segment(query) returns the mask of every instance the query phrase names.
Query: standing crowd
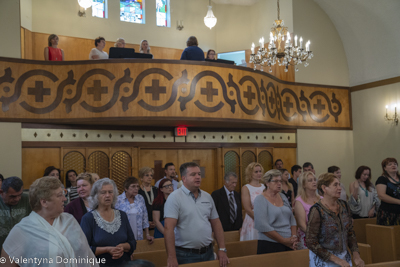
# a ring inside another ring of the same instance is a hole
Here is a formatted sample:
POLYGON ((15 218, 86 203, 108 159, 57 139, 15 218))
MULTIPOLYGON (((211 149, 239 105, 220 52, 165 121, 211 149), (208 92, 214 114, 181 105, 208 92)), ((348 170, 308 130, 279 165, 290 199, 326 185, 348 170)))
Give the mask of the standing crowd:
POLYGON ((364 263, 359 254, 356 237, 353 230, 353 219, 376 217, 379 225, 400 225, 400 177, 397 160, 393 158, 382 160, 382 174, 374 185, 371 180, 371 168, 362 165, 355 171, 355 181, 350 184, 348 196, 341 180, 341 169, 336 166, 329 167, 327 172, 316 177, 313 165, 309 162, 291 167, 290 172, 284 168, 282 160, 276 160, 274 169, 265 172, 261 164, 254 162, 248 165, 245 171, 246 182, 241 191, 241 195, 235 191, 239 180, 236 174, 231 172, 225 174, 223 187, 210 194, 200 189, 202 177, 199 165, 193 161, 180 165, 181 182, 178 182, 174 164, 165 164, 165 176, 152 186, 154 171, 148 167, 140 168, 138 177, 127 177, 123 185, 123 193, 119 194, 115 181, 108 178, 99 179, 98 174, 88 173, 77 174, 73 169, 66 172, 66 189, 60 179, 60 170, 52 166, 45 169, 44 177, 37 179, 25 194, 22 180, 17 177, 3 178, 0 174, 0 234, 1 256, 8 260, 9 266, 26 266, 62 264, 66 266, 122 266, 136 263, 131 259, 138 240, 146 240, 151 244, 155 238, 164 238, 168 257, 168 266, 174 267, 181 264, 219 259, 221 267, 230 264, 226 252, 223 231, 240 231, 240 240, 258 240, 257 253, 261 254, 309 248, 310 266, 322 267, 335 266, 351 266, 351 255, 357 267, 363 267, 364 263), (218 252, 214 253, 213 238, 218 243, 218 252), (154 237, 149 233, 154 228, 154 237))

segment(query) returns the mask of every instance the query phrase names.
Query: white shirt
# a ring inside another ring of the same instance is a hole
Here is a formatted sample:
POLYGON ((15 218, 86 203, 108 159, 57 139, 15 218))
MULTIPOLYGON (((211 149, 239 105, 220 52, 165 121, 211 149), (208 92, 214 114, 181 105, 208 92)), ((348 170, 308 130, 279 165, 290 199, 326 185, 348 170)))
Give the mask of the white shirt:
POLYGON ((93 60, 92 56, 96 55, 99 56, 99 59, 108 59, 109 57, 107 53, 108 52, 101 51, 96 48, 93 48, 90 53, 89 55, 89 59, 92 60, 93 60))

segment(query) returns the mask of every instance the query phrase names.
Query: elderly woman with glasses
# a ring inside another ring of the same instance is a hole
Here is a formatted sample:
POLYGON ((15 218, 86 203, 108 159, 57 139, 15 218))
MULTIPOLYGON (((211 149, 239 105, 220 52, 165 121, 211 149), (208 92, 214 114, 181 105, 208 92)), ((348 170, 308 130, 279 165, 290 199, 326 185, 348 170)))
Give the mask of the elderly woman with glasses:
POLYGON ((274 169, 267 172, 263 177, 263 181, 267 189, 263 191, 263 193, 255 198, 254 203, 254 217, 255 227, 258 231, 258 241, 257 254, 262 254, 287 251, 296 249, 297 242, 296 227, 296 222, 289 202, 286 196, 281 192, 282 188, 282 173, 278 170, 274 169))
POLYGON ((29 201, 32 211, 29 216, 22 219, 11 231, 4 243, 1 255, 7 261, 14 258, 14 262, 5 263, 5 266, 31 266, 35 265, 46 266, 98 266, 95 256, 91 250, 85 237, 79 225, 73 216, 67 213, 63 213, 64 207, 65 196, 59 180, 52 177, 44 177, 36 180, 31 186, 29 192, 29 201), (39 260, 34 264, 26 264, 18 259, 35 259, 39 260), (78 264, 69 260, 82 258, 86 261, 78 264), (57 264, 61 258, 63 264, 57 264))
POLYGON ((124 192, 120 195, 118 197, 116 205, 116 208, 123 211, 128 215, 128 219, 132 230, 135 236, 136 240, 143 240, 143 229, 146 233, 146 238, 151 244, 155 238, 150 235, 149 230, 149 226, 148 215, 146 207, 144 198, 139 193, 139 182, 137 178, 133 177, 128 177, 124 183, 124 192))
POLYGON ((155 224, 156 227, 154 233, 154 238, 163 238, 164 236, 164 206, 167 199, 170 194, 174 191, 172 181, 169 179, 163 179, 159 184, 159 186, 157 196, 154 200, 153 205, 153 220, 155 224))
POLYGON ((104 178, 97 181, 93 184, 89 203, 92 210, 83 216, 81 222, 81 226, 84 233, 92 250, 101 262, 100 266, 118 266, 122 265, 130 260, 130 256, 136 247, 136 240, 129 223, 128 218, 126 213, 115 208, 115 204, 117 200, 118 191, 115 182, 108 178, 104 178))

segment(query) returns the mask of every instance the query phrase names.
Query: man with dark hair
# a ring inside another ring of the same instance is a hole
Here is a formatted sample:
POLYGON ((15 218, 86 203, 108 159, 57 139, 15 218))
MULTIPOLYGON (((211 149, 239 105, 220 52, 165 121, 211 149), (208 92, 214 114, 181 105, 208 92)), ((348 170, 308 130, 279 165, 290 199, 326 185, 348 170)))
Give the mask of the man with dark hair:
POLYGON ((168 267, 176 267, 181 264, 208 261, 214 260, 213 243, 212 231, 219 246, 218 255, 221 267, 226 267, 229 261, 226 252, 223 229, 216 210, 213 199, 207 192, 200 190, 201 180, 201 175, 200 166, 194 162, 189 162, 181 165, 180 170, 183 183, 182 187, 170 194, 164 208, 164 235, 168 259, 168 267))
POLYGON ((302 171, 302 167, 298 165, 295 165, 291 167, 291 172, 292 176, 289 180, 289 181, 292 185, 294 190, 294 194, 295 198, 297 196, 298 188, 298 182, 297 180, 300 175, 301 175, 302 171))
POLYGON ((276 160, 274 166, 275 164, 275 169, 279 170, 282 169, 283 169, 283 161, 280 159, 278 159, 276 160))
POLYGON ((25 217, 29 215, 31 211, 28 194, 23 193, 23 182, 20 178, 16 177, 9 177, 3 181, 0 191, 0 250, 11 229, 25 217))
POLYGON ((164 171, 165 169, 165 176, 157 181, 155 184, 155 187, 159 188, 159 183, 164 179, 170 179, 173 185, 174 190, 177 190, 178 180, 174 164, 170 162, 170 163, 165 164, 164 171))
POLYGON ((4 179, 3 175, 1 173, 0 176, 0 188, 1 190, 2 183, 4 179))
POLYGON ((310 171, 314 173, 315 175, 315 171, 312 163, 308 162, 305 162, 303 165, 303 172, 310 171))
POLYGON ((229 172, 225 174, 224 179, 225 184, 222 188, 214 191, 211 195, 213 199, 224 231, 234 231, 239 230, 242 226, 243 221, 242 214, 242 210, 241 197, 239 193, 235 191, 238 181, 237 175, 233 172, 229 172))

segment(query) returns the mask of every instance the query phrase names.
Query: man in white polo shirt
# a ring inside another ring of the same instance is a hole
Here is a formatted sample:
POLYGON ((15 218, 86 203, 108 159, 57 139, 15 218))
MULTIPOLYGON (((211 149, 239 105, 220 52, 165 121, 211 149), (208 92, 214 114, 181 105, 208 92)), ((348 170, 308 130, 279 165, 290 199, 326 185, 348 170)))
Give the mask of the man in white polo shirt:
POLYGON ((201 178, 200 166, 194 162, 190 162, 180 165, 180 171, 183 183, 182 187, 172 193, 168 198, 165 204, 164 213, 165 220, 164 221, 164 235, 168 258, 168 267, 176 267, 180 264, 190 263, 214 260, 212 231, 219 246, 218 257, 220 262, 220 266, 225 267, 229 262, 226 252, 224 241, 223 229, 216 210, 212 197, 207 192, 200 190, 201 178))

